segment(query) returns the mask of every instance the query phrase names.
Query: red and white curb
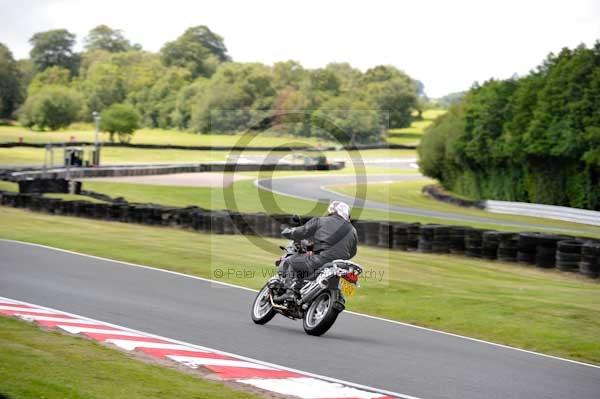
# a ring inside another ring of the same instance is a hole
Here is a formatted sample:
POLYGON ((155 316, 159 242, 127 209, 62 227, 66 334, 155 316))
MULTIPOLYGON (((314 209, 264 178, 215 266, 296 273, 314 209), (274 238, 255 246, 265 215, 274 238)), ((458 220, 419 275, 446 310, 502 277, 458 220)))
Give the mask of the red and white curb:
POLYGON ((410 396, 388 392, 291 369, 232 354, 174 340, 96 320, 16 300, 0 297, 0 315, 16 317, 32 322, 44 327, 60 329, 72 334, 80 334, 96 341, 112 344, 123 350, 130 351, 138 351, 157 358, 172 360, 193 369, 203 367, 214 373, 221 379, 248 385, 278 394, 299 397, 305 399, 382 399, 395 398, 418 399, 410 396))

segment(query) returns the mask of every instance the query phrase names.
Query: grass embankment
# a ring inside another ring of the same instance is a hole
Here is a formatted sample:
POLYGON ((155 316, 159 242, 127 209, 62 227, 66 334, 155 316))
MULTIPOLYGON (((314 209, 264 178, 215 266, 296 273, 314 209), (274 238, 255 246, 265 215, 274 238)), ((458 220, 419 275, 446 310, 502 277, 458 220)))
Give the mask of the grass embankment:
MULTIPOLYGON (((103 147, 101 151, 101 161, 102 165, 151 163, 186 163, 223 162, 239 156, 250 158, 267 156, 268 152, 254 151, 249 150, 241 152, 185 150, 157 149, 144 149, 124 147, 103 147)), ((361 159, 365 161, 376 158, 416 158, 416 152, 412 150, 388 150, 336 151, 324 152, 328 159, 332 159, 358 163, 361 159)), ((0 165, 43 165, 45 160, 45 148, 18 147, 0 148, 0 165)), ((58 166, 62 164, 62 150, 56 149, 54 156, 54 165, 58 166)), ((289 157, 293 154, 286 152, 270 153, 276 159, 283 157, 289 157)), ((316 153, 298 151, 296 155, 316 156, 316 153)))
MULTIPOLYGON (((356 258, 372 276, 364 279, 357 296, 348 301, 348 309, 488 340, 518 347, 600 364, 600 318, 600 284, 589 281, 575 274, 443 255, 431 255, 361 247, 356 258)), ((273 272, 272 263, 281 240, 265 239, 266 246, 257 246, 244 236, 228 236, 210 235, 179 230, 38 214, 22 210, 0 207, 0 237, 38 243, 100 256, 147 265, 210 278, 217 268, 225 271, 221 281, 256 288, 260 287, 267 278, 262 276, 273 272), (243 269, 257 272, 256 278, 240 278, 227 271, 243 269)))
POLYGON ((26 322, 0 316, 0 382, 0 397, 27 399, 44 398, 48 399, 81 398, 97 399, 112 398, 142 399, 151 398, 225 398, 258 398, 258 396, 232 390, 221 383, 206 380, 168 368, 135 360, 132 356, 79 337, 70 337, 58 332, 46 332, 26 322))
MULTIPOLYGON (((363 186, 367 194, 367 199, 391 205, 446 212, 462 215, 484 217, 496 220, 534 224, 543 224, 559 228, 578 230, 589 235, 600 237, 600 227, 555 220, 517 215, 503 214, 498 214, 472 208, 466 208, 438 201, 424 195, 421 191, 424 185, 437 184, 435 180, 425 178, 421 180, 389 183, 371 183, 363 186)), ((337 185, 328 187, 327 189, 355 197, 359 185, 337 185)))
MULTIPOLYGON (((322 215, 325 210, 324 204, 281 195, 260 189, 250 180, 236 182, 227 188, 182 187, 91 181, 84 181, 83 188, 115 197, 122 197, 131 202, 151 203, 183 207, 193 205, 209 209, 234 209, 244 212, 257 212, 322 215), (231 208, 225 199, 234 199, 235 206, 231 208)), ((547 219, 529 218, 512 215, 493 214, 481 211, 473 211, 440 203, 419 195, 417 183, 399 183, 409 185, 406 193, 399 189, 399 195, 408 197, 410 201, 395 204, 424 209, 437 209, 459 214, 463 212, 505 222, 531 223, 533 225, 542 225, 546 230, 559 232, 563 229, 568 229, 577 234, 600 237, 600 228, 578 224, 547 219)), ((428 223, 457 224, 507 231, 521 231, 530 229, 496 224, 492 221, 488 223, 481 222, 459 221, 441 218, 414 216, 397 213, 364 209, 365 210, 353 209, 354 217, 365 219, 428 223)), ((368 198, 373 187, 385 187, 385 185, 370 184, 367 189, 368 198)), ((266 172, 259 176, 270 177, 266 172)), ((350 195, 356 194, 351 187, 350 195)), ((328 172, 312 172, 321 173, 325 176, 328 172)))
POLYGON ((432 109, 423 111, 422 120, 413 121, 409 127, 400 129, 390 129, 388 132, 388 142, 397 144, 412 145, 418 145, 425 130, 436 118, 447 112, 446 110, 440 109, 432 109))
MULTIPOLYGON (((203 146, 207 145, 230 146, 239 144, 241 136, 237 135, 196 134, 174 130, 158 129, 140 129, 135 132, 131 140, 131 144, 164 144, 190 146, 203 146)), ((93 142, 95 138, 94 127, 90 124, 77 123, 66 129, 57 131, 34 131, 24 127, 16 126, 0 126, 0 142, 18 142, 21 137, 24 142, 35 143, 81 141, 93 142)), ((332 145, 328 141, 320 139, 289 136, 281 136, 261 133, 248 142, 247 146, 277 146, 320 145, 332 145)), ((100 134, 100 141, 109 142, 109 134, 100 134)))

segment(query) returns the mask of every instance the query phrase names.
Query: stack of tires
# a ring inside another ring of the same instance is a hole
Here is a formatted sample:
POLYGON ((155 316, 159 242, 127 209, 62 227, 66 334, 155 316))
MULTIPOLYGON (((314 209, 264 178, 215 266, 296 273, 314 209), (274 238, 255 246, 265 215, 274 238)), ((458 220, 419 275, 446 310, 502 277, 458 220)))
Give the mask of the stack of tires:
POLYGON ((365 241, 366 245, 373 246, 377 246, 379 242, 379 222, 373 221, 366 221, 365 228, 365 241))
POLYGON ((498 235, 498 248, 497 259, 501 261, 508 262, 517 262, 517 256, 519 240, 519 235, 515 233, 499 232, 498 235))
POLYGON ((404 223, 393 223, 393 248, 401 250, 407 250, 408 244, 408 224, 404 223))
POLYGON ((432 253, 449 253, 450 233, 450 226, 438 225, 433 228, 434 232, 432 246, 432 253))
POLYGON ((548 235, 540 234, 538 244, 536 250, 536 266, 543 268, 554 268, 556 265, 556 259, 557 245, 559 241, 564 240, 564 237, 557 236, 553 235, 548 235))
POLYGON ((436 225, 427 224, 429 225, 423 225, 420 229, 420 233, 418 243, 418 251, 424 253, 429 253, 433 252, 434 228, 436 225))
POLYGON ((471 257, 481 258, 483 255, 483 234, 484 230, 476 229, 466 230, 465 247, 465 255, 471 257))
POLYGON ((451 226, 449 234, 449 252, 453 254, 463 254, 465 250, 465 243, 467 231, 471 229, 467 227, 461 226, 451 226))
POLYGON ((358 243, 363 245, 366 241, 366 222, 362 220, 355 220, 357 221, 353 221, 353 225, 355 228, 357 232, 358 243))
POLYGON ((559 241, 557 245, 556 262, 556 267, 562 271, 566 271, 577 272, 579 269, 579 264, 581 261, 582 247, 584 242, 580 240, 567 240, 563 241, 559 241))
POLYGON ((597 278, 600 273, 600 242, 589 241, 583 244, 582 248, 581 261, 579 267, 580 273, 588 277, 593 278, 597 278))
POLYGON ((421 226, 420 223, 414 223, 408 225, 407 234, 407 250, 412 251, 418 250, 420 233, 421 226))
POLYGON ((393 248, 394 232, 394 226, 390 223, 379 223, 379 233, 378 246, 386 248, 393 248))
POLYGON ((535 232, 520 233, 519 236, 517 257, 517 261, 524 264, 529 265, 534 265, 536 261, 537 246, 538 246, 540 234, 535 232))
POLYGON ((482 256, 487 259, 493 260, 497 259, 497 255, 499 244, 499 233, 496 231, 485 231, 482 235, 482 256))

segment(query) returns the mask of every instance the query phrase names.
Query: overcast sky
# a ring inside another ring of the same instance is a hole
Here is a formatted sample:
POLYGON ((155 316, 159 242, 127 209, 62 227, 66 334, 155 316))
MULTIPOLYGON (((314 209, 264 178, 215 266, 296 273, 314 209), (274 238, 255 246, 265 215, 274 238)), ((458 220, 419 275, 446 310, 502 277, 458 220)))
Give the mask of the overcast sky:
POLYGON ((550 51, 558 52, 564 46, 573 47, 583 42, 590 46, 600 38, 600 0, 504 0, 500 1, 472 0, 353 1, 349 0, 291 1, 174 0, 164 1, 110 0, 96 1, 73 0, 0 0, 0 42, 7 44, 17 58, 27 57, 30 49, 28 39, 36 32, 64 27, 77 35, 80 49, 84 35, 99 23, 123 30, 126 37, 151 51, 158 51, 165 42, 174 39, 190 26, 205 25, 222 36, 231 56, 237 61, 256 61, 268 64, 281 60, 294 59, 309 67, 321 67, 330 62, 348 62, 363 70, 379 64, 392 64, 424 83, 427 95, 434 97, 466 89, 475 81, 483 81, 492 77, 506 78, 516 74, 524 74, 539 64, 550 51))

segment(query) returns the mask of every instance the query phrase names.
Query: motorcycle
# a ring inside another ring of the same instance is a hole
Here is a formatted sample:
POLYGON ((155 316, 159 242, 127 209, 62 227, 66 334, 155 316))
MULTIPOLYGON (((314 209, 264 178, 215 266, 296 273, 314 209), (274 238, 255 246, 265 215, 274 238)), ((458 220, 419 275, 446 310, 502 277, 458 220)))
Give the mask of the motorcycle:
MULTIPOLYGON (((359 285, 358 280, 364 269, 358 264, 348 260, 338 259, 324 265, 312 274, 301 281, 301 287, 296 297, 279 304, 274 299, 283 295, 286 290, 283 280, 278 276, 272 277, 258 293, 252 305, 251 316, 254 323, 261 325, 266 324, 278 313, 293 320, 302 319, 304 331, 310 335, 319 336, 327 332, 334 323, 338 316, 345 308, 345 296, 353 296, 359 285)), ((310 243, 305 240, 297 241, 291 240, 286 247, 279 246, 285 252, 276 263, 285 262, 287 258, 300 253, 305 253, 309 251, 310 243)))

